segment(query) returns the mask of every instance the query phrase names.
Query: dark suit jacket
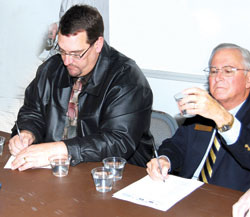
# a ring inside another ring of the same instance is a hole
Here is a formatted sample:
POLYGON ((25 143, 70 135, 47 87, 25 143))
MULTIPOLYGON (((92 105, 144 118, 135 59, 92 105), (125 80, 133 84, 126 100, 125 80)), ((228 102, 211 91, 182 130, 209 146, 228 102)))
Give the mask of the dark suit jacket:
MULTIPOLYGON (((159 154, 168 156, 171 162, 171 171, 177 170, 180 177, 191 178, 199 165, 205 153, 210 141, 215 124, 214 122, 210 120, 197 115, 196 117, 188 119, 177 131, 175 135, 170 139, 166 139, 160 147, 159 150, 159 154)), ((210 184, 218 185, 238 190, 245 191, 250 188, 250 113, 250 96, 249 96, 236 115, 237 118, 241 123, 240 135, 235 143, 231 145, 227 145, 224 139, 221 137, 222 152, 218 164, 213 170, 213 175, 210 181, 210 184)))

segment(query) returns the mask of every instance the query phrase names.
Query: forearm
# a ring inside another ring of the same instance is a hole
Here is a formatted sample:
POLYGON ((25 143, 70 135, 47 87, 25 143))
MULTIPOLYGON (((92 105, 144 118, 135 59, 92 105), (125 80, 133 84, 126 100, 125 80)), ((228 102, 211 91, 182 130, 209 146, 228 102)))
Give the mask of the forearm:
POLYGON ((211 119, 215 122, 218 129, 219 129, 224 125, 230 124, 234 122, 234 116, 231 114, 221 106, 220 105, 220 109, 218 109, 212 117, 211 119))
POLYGON ((101 161, 104 158, 108 156, 119 156, 127 159, 133 154, 136 149, 136 144, 130 140, 125 134, 123 135, 119 133, 117 134, 109 133, 105 132, 107 133, 95 134, 83 137, 77 137, 70 139, 64 141, 67 147, 69 153, 72 157, 72 164, 75 165, 81 162, 101 161))

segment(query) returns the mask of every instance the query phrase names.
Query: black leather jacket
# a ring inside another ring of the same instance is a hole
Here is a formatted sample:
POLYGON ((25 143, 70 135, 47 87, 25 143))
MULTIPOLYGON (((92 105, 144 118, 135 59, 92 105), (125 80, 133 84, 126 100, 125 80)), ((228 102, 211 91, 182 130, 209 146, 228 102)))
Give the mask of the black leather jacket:
MULTIPOLYGON (((81 162, 95 161, 99 161, 108 156, 120 156, 125 158, 130 163, 141 166, 146 166, 147 161, 152 157, 152 147, 151 138, 149 131, 152 101, 152 91, 145 77, 135 62, 104 43, 104 46, 94 69, 91 77, 79 96, 79 114, 77 128, 77 137, 70 139, 64 141, 72 158, 71 165, 75 165, 81 162)), ((60 55, 55 55, 49 59, 39 67, 35 78, 26 89, 24 104, 21 108, 18 115, 18 122, 20 129, 31 131, 35 136, 37 143, 56 141, 60 141, 62 138, 69 98, 73 84, 68 72, 61 59, 60 55)), ((17 134, 14 126, 12 135, 17 134)))

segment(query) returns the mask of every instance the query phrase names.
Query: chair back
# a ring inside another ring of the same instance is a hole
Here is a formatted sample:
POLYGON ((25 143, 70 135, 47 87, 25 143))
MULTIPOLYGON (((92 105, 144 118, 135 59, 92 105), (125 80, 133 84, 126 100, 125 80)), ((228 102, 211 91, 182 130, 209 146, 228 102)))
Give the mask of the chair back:
POLYGON ((151 115, 151 119, 150 130, 154 138, 155 144, 158 150, 159 147, 162 143, 162 141, 173 136, 176 131, 178 127, 176 120, 170 115, 164 112, 153 110, 151 115))

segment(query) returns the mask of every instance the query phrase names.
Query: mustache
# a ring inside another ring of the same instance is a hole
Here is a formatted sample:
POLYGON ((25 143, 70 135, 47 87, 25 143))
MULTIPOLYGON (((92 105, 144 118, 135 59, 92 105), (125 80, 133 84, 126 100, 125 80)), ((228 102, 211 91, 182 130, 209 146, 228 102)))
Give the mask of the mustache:
POLYGON ((70 67, 77 67, 77 66, 73 64, 70 64, 66 66, 67 68, 70 67))

